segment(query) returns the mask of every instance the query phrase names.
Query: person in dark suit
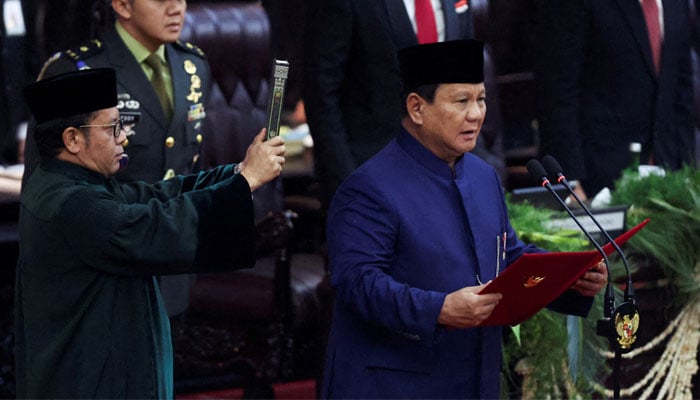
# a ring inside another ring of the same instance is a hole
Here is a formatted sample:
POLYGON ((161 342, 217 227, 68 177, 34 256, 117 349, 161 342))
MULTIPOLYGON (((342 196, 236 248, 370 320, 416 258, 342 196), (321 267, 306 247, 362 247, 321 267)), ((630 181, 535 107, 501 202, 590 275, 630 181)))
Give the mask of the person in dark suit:
POLYGON ((693 111, 694 125, 696 144, 695 153, 697 166, 700 162, 700 0, 689 0, 690 15, 691 21, 691 60, 693 75, 694 105, 693 111))
POLYGON ((15 100, 21 95, 21 90, 24 85, 30 82, 30 55, 32 51, 26 34, 27 30, 25 22, 26 2, 14 1, 6 4, 0 10, 0 90, 2 94, 0 98, 0 165, 22 163, 23 154, 23 147, 22 126, 25 126, 28 118, 28 113, 23 103, 15 100))
POLYGON ((691 109, 693 102, 690 55, 688 11, 688 1, 653 0, 648 6, 658 8, 658 15, 649 18, 652 33, 656 28, 661 34, 658 62, 655 66, 649 31, 641 3, 648 0, 538 0, 534 65, 536 83, 540 90, 535 97, 539 104, 539 122, 542 154, 550 154, 558 159, 569 177, 580 180, 579 193, 592 197, 605 187, 612 189, 622 170, 632 164, 629 148, 631 142, 642 143, 641 162, 677 170, 685 164, 694 165, 695 142, 691 109))
MULTIPOLYGON (((129 156, 128 167, 115 176, 122 182, 141 180, 151 183, 180 174, 187 174, 198 171, 200 152, 205 133, 202 129, 210 83, 210 69, 202 51, 195 46, 178 40, 185 18, 186 4, 184 0, 158 2, 147 0, 111 0, 117 22, 97 39, 56 54, 47 61, 38 78, 42 79, 75 69, 106 67, 116 69, 118 90, 118 108, 126 130, 127 139, 125 149, 129 156), (164 106, 151 80, 156 75, 146 59, 154 53, 163 72, 165 91, 164 106)), ((161 283, 168 313, 172 316, 182 314, 188 306, 189 279, 168 276, 162 278, 161 283)), ((31 175, 39 160, 30 127, 25 153, 24 183, 31 175)))
MULTIPOLYGON (((303 95, 307 119, 314 144, 314 156, 316 176, 320 184, 320 198, 326 206, 339 184, 357 167, 377 152, 393 138, 400 123, 401 102, 399 95, 401 88, 396 50, 418 44, 413 9, 407 10, 404 0, 324 0, 309 8, 311 14, 307 15, 304 54, 303 95)), ((435 0, 435 15, 439 41, 473 38, 471 11, 465 1, 435 0)))

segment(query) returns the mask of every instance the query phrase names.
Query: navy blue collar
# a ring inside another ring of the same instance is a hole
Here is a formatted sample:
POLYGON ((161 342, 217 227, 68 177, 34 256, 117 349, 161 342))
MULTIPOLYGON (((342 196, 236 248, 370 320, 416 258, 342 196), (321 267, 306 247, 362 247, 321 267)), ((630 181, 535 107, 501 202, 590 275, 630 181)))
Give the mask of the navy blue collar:
POLYGON ((401 127, 400 131, 396 139, 397 143, 406 153, 420 164, 433 173, 443 178, 451 180, 461 175, 459 172, 464 161, 464 156, 459 157, 455 163, 454 172, 447 162, 437 156, 424 146, 408 132, 405 128, 401 127))

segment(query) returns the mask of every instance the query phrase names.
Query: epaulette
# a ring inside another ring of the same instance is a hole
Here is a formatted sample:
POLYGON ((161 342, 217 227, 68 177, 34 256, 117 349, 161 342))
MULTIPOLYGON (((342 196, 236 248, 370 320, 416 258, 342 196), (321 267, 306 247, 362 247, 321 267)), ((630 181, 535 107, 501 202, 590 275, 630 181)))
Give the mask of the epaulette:
POLYGON ((44 64, 38 76, 38 80, 42 79, 50 65, 62 58, 64 58, 75 63, 76 69, 85 69, 90 67, 83 61, 86 59, 101 52, 104 48, 104 45, 100 40, 94 39, 76 48, 66 50, 62 52, 58 52, 51 56, 44 64))
POLYGON ((205 54, 202 49, 197 46, 193 44, 188 42, 184 42, 180 40, 177 40, 174 44, 186 51, 196 55, 202 58, 205 58, 205 54))
POLYGON ((78 64, 82 61, 99 53, 104 49, 104 44, 100 40, 94 39, 89 42, 81 45, 77 48, 69 49, 63 52, 63 56, 73 61, 78 64))

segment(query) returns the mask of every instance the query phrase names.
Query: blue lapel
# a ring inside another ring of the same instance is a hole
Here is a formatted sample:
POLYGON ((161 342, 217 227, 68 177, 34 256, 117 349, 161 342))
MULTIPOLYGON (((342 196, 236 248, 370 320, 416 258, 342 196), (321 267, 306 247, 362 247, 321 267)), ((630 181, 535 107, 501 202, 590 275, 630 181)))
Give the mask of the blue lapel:
MULTIPOLYGON (((184 68, 185 57, 184 57, 174 49, 172 44, 165 44, 166 52, 168 59, 168 63, 170 68, 173 87, 173 117, 170 123, 174 126, 179 126, 183 125, 188 114, 188 104, 194 104, 186 100, 189 93, 189 89, 191 84, 190 77, 186 72, 184 68)), ((197 103, 201 103, 204 99, 200 99, 197 103)), ((201 88, 197 91, 202 92, 204 88, 201 88)))

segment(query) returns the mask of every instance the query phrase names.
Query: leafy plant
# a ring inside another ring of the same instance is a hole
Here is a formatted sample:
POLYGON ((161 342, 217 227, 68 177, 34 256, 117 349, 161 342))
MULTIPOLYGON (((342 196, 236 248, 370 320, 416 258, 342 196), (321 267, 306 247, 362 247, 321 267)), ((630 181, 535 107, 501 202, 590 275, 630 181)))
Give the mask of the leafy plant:
MULTIPOLYGON (((665 176, 652 175, 642 178, 637 172, 625 171, 612 194, 611 203, 628 205, 627 225, 632 226, 649 217, 651 222, 626 244, 626 251, 628 255, 651 258, 662 267, 672 286, 678 288, 677 307, 682 308, 700 297, 700 171, 687 167, 675 172, 667 172, 665 176)), ((597 351, 608 347, 604 339, 595 334, 595 323, 602 315, 602 299, 599 295, 587 320, 569 317, 544 310, 519 326, 519 342, 509 335, 504 338, 504 357, 511 369, 518 360, 526 360, 532 366, 530 383, 523 388, 523 395, 533 398, 575 398, 588 397, 595 390, 592 383, 600 381, 608 369, 597 351)), ((552 218, 552 212, 527 205, 509 203, 511 222, 522 239, 553 251, 578 251, 591 247, 579 232, 551 231, 544 222, 552 218)), ((611 265, 614 277, 624 274, 622 263, 618 260, 611 265)), ((635 266, 631 261, 630 267, 634 270, 635 266)), ((516 380, 511 372, 510 380, 516 380)))
POLYGON ((663 347, 662 353, 639 381, 644 386, 622 389, 630 395, 642 397, 655 396, 659 398, 687 398, 698 393, 693 388, 694 377, 698 370, 698 353, 700 348, 700 277, 700 172, 687 166, 678 171, 666 172, 664 176, 653 175, 644 177, 633 171, 626 171, 617 183, 612 198, 613 203, 631 205, 627 215, 630 223, 636 223, 647 217, 651 220, 629 243, 630 247, 662 268, 666 277, 675 293, 674 298, 678 313, 663 332, 639 349, 663 347), (666 340, 660 347, 661 340, 666 340))
POLYGON ((635 224, 648 217, 650 221, 642 231, 630 240, 629 245, 638 252, 652 256, 663 269, 666 275, 681 294, 677 299, 681 305, 700 292, 700 228, 700 171, 686 167, 679 171, 666 173, 665 176, 651 175, 641 179, 638 173, 627 171, 617 183, 611 199, 614 204, 631 204, 627 214, 628 222, 635 224))

